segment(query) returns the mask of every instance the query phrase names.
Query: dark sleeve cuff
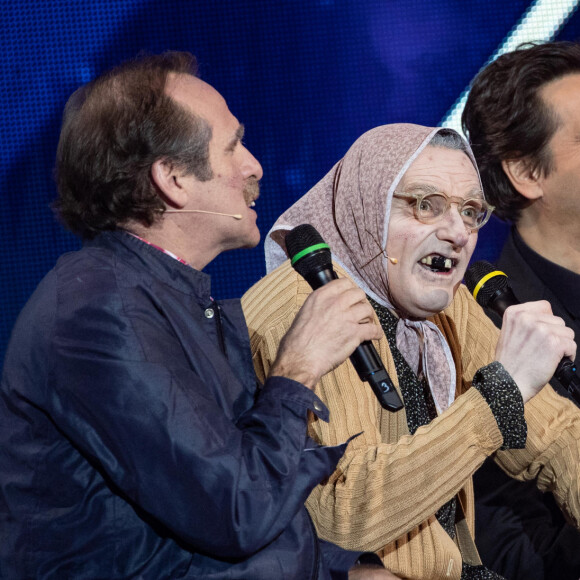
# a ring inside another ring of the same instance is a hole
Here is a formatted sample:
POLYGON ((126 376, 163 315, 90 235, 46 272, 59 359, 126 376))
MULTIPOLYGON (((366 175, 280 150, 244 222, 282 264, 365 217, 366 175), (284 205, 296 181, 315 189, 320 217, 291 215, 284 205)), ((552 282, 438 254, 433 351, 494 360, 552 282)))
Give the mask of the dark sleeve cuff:
POLYGON ((279 376, 272 376, 267 379, 260 393, 260 398, 267 397, 277 399, 283 399, 284 401, 293 403, 311 411, 319 418, 327 422, 329 421, 329 411, 326 406, 313 391, 300 383, 288 378, 279 376))
POLYGON ((332 543, 319 539, 319 543, 323 561, 333 580, 347 580, 349 570, 358 565, 376 565, 377 567, 384 568, 380 559, 376 554, 368 552, 351 551, 343 549, 332 543))
POLYGON ((474 377, 472 386, 478 390, 490 407, 503 437, 503 444, 501 449, 521 449, 525 447, 527 432, 527 426, 524 416, 524 403, 518 388, 511 376, 505 369, 501 363, 495 361, 477 371, 474 377))
POLYGON ((355 565, 360 565, 375 566, 381 568, 385 568, 381 560, 377 554, 370 552, 363 552, 359 557, 355 565))

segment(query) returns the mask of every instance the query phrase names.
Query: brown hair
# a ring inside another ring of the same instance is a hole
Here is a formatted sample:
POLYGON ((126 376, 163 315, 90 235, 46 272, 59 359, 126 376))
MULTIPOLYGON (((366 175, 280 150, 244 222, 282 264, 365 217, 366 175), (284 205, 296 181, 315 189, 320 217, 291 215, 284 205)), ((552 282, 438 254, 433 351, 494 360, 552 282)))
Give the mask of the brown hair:
POLYGON ((524 44, 514 51, 503 55, 483 69, 474 80, 462 117, 463 128, 470 141, 479 169, 486 197, 496 208, 494 213, 505 220, 517 221, 521 211, 530 202, 514 188, 501 165, 501 161, 526 159, 532 171, 547 176, 553 170, 553 160, 549 142, 563 120, 542 100, 540 93, 543 86, 567 75, 580 73, 580 45, 572 42, 554 42, 542 44, 524 44))
POLYGON ((196 75, 197 66, 194 55, 182 52, 168 52, 164 54, 140 57, 121 65, 77 90, 69 99, 65 108, 57 153, 56 174, 59 196, 53 207, 70 230, 84 238, 91 238, 101 231, 112 229, 134 220, 150 227, 161 216, 165 207, 150 176, 151 165, 157 160, 164 159, 201 180, 211 179, 212 175, 209 159, 209 143, 212 133, 207 122, 183 108, 164 92, 169 73, 196 75))

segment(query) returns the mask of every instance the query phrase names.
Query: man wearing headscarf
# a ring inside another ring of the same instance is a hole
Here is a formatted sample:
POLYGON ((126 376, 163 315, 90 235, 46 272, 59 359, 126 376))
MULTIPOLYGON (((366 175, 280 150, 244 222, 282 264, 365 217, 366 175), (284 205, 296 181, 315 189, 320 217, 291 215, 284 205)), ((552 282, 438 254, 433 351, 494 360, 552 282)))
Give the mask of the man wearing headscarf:
POLYGON ((309 432, 318 442, 332 446, 356 435, 332 476, 315 489, 306 502, 320 535, 347 548, 375 550, 389 569, 402 577, 416 579, 491 579, 500 577, 482 566, 473 539, 473 493, 471 476, 490 455, 513 477, 536 480, 540 490, 552 489, 563 510, 578 527, 580 520, 580 496, 578 470, 580 458, 580 418, 572 404, 546 385, 561 358, 575 356, 573 334, 543 301, 508 308, 501 335, 460 282, 477 242, 477 230, 487 221, 492 209, 485 200, 471 151, 465 141, 453 131, 406 125, 388 125, 363 134, 323 180, 279 218, 266 239, 267 276, 245 294, 243 302, 257 375, 264 378, 277 352, 278 340, 311 290, 286 261, 284 234, 301 223, 312 223, 332 249, 338 275, 352 278, 365 292, 385 333, 376 348, 406 406, 396 413, 383 410, 348 360, 323 378, 314 390, 329 407, 331 419, 328 425, 311 417, 309 432))

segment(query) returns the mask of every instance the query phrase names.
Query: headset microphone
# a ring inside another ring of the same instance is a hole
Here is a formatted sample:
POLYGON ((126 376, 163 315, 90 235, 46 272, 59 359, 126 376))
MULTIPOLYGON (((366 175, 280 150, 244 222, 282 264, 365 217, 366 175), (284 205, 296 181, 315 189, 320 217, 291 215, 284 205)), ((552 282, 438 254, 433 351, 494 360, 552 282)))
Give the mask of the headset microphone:
POLYGON ((165 210, 164 214, 165 213, 200 213, 216 215, 234 218, 237 220, 241 220, 243 216, 240 214, 230 214, 201 210, 194 210, 184 209, 182 210, 165 210))
MULTIPOLYGON (((303 276, 314 290, 338 277, 333 269, 330 249, 316 229, 311 224, 302 224, 290 231, 285 238, 286 246, 292 265, 299 274, 303 276)), ((372 342, 366 341, 359 345, 350 357, 351 361, 361 380, 369 383, 382 407, 394 412, 403 408, 403 404, 372 342)))
MULTIPOLYGON (((508 307, 520 303, 515 296, 509 284, 507 274, 497 269, 490 263, 486 261, 477 261, 465 273, 465 283, 476 300, 482 307, 491 309, 501 317, 508 307)), ((554 376, 566 389, 573 399, 580 405, 580 378, 576 373, 576 366, 570 359, 564 358, 558 364, 554 376)))

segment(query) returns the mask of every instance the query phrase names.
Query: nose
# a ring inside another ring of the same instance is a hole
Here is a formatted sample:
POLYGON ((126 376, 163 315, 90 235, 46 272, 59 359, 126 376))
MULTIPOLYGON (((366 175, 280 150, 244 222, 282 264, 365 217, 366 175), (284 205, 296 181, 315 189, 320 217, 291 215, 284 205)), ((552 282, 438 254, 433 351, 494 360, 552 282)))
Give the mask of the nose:
POLYGON ((244 159, 242 167, 242 171, 245 178, 251 177, 255 177, 259 181, 263 176, 263 170, 261 165, 257 159, 251 154, 249 150, 244 147, 244 159))
POLYGON ((460 248, 466 245, 472 232, 464 223, 459 213, 459 206, 453 202, 447 211, 442 217, 438 223, 437 236, 440 240, 450 242, 455 248, 460 248))

